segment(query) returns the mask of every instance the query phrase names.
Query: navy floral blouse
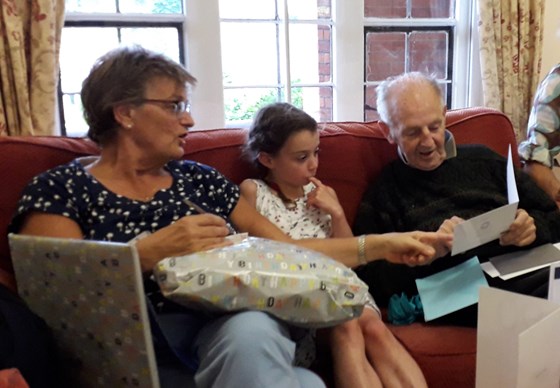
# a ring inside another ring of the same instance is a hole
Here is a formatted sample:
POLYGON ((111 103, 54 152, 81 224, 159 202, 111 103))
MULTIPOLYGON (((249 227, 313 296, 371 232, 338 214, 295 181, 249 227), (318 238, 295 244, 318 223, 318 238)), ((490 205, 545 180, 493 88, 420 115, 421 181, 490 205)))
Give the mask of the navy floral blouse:
POLYGON ((173 185, 169 188, 158 191, 151 199, 145 202, 131 199, 111 192, 86 171, 80 160, 76 159, 68 164, 59 166, 37 176, 26 187, 18 204, 17 212, 10 226, 10 232, 17 232, 25 215, 33 211, 60 215, 70 218, 79 224, 86 239, 121 242, 127 242, 142 233, 147 232, 151 233, 171 224, 186 215, 197 214, 197 210, 189 206, 184 200, 189 200, 208 212, 218 215, 227 220, 239 199, 239 188, 220 173, 211 167, 191 161, 171 161, 165 167, 173 177, 173 185))

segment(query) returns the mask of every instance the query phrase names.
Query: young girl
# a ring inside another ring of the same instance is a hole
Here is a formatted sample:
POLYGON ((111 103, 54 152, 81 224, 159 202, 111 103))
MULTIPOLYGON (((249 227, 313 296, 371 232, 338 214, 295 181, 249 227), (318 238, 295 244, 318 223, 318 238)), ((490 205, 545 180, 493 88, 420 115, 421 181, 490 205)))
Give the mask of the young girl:
MULTIPOLYGON (((296 239, 309 238, 348 237, 353 235, 334 190, 315 178, 318 166, 319 134, 316 121, 303 111, 287 103, 275 103, 262 108, 256 115, 243 152, 256 165, 262 179, 248 179, 241 183, 241 193, 258 211, 269 219, 291 237, 296 239)), ((427 387, 426 382, 420 369, 416 363, 383 323, 379 310, 372 300, 359 318, 344 323, 330 329, 329 336, 332 354, 336 387, 427 387)))

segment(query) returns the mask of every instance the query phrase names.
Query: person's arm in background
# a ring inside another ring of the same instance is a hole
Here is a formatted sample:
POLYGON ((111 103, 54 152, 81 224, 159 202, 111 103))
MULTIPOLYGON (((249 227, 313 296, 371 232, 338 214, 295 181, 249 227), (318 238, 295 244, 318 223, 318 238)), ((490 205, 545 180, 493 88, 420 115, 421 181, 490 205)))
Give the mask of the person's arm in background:
POLYGON ((536 183, 555 201, 557 206, 560 208, 560 181, 556 177, 553 172, 552 168, 545 165, 539 162, 530 161, 526 161, 523 167, 524 171, 529 174, 536 183))
POLYGON ((560 66, 558 63, 548 74, 540 84, 536 92, 528 123, 527 134, 527 139, 519 144, 519 154, 524 164, 524 169, 535 181, 556 203, 560 208, 560 182, 556 177, 552 170, 554 163, 553 158, 558 152, 560 145, 560 66))
POLYGON ((556 205, 556 202, 552 200, 542 188, 536 184, 534 180, 523 171, 516 171, 516 182, 520 201, 518 208, 526 211, 530 217, 532 217, 534 222, 536 238, 533 244, 538 245, 545 243, 554 243, 560 241, 560 211, 556 205))

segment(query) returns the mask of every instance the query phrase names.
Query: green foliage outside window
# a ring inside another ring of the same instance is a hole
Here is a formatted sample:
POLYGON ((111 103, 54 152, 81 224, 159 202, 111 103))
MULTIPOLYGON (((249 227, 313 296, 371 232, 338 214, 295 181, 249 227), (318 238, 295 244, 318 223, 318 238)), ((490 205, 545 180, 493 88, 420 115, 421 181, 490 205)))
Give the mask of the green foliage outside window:
MULTIPOLYGON (((261 108, 269 104, 280 101, 277 91, 271 90, 267 93, 262 95, 256 99, 250 99, 250 97, 246 95, 239 97, 235 97, 230 101, 225 103, 225 111, 226 121, 237 121, 252 120, 256 112, 261 108)), ((292 104, 297 107, 303 110, 303 91, 301 87, 292 88, 292 104)))

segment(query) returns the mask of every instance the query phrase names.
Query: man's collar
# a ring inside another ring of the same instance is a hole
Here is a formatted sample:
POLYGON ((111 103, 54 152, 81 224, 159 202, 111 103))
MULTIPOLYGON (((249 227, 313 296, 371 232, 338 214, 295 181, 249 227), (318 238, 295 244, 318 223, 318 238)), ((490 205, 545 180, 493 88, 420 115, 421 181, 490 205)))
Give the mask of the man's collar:
POLYGON ((445 143, 444 147, 446 152, 446 159, 450 159, 451 158, 456 157, 457 153, 456 144, 453 134, 448 130, 446 128, 445 133, 445 143))

